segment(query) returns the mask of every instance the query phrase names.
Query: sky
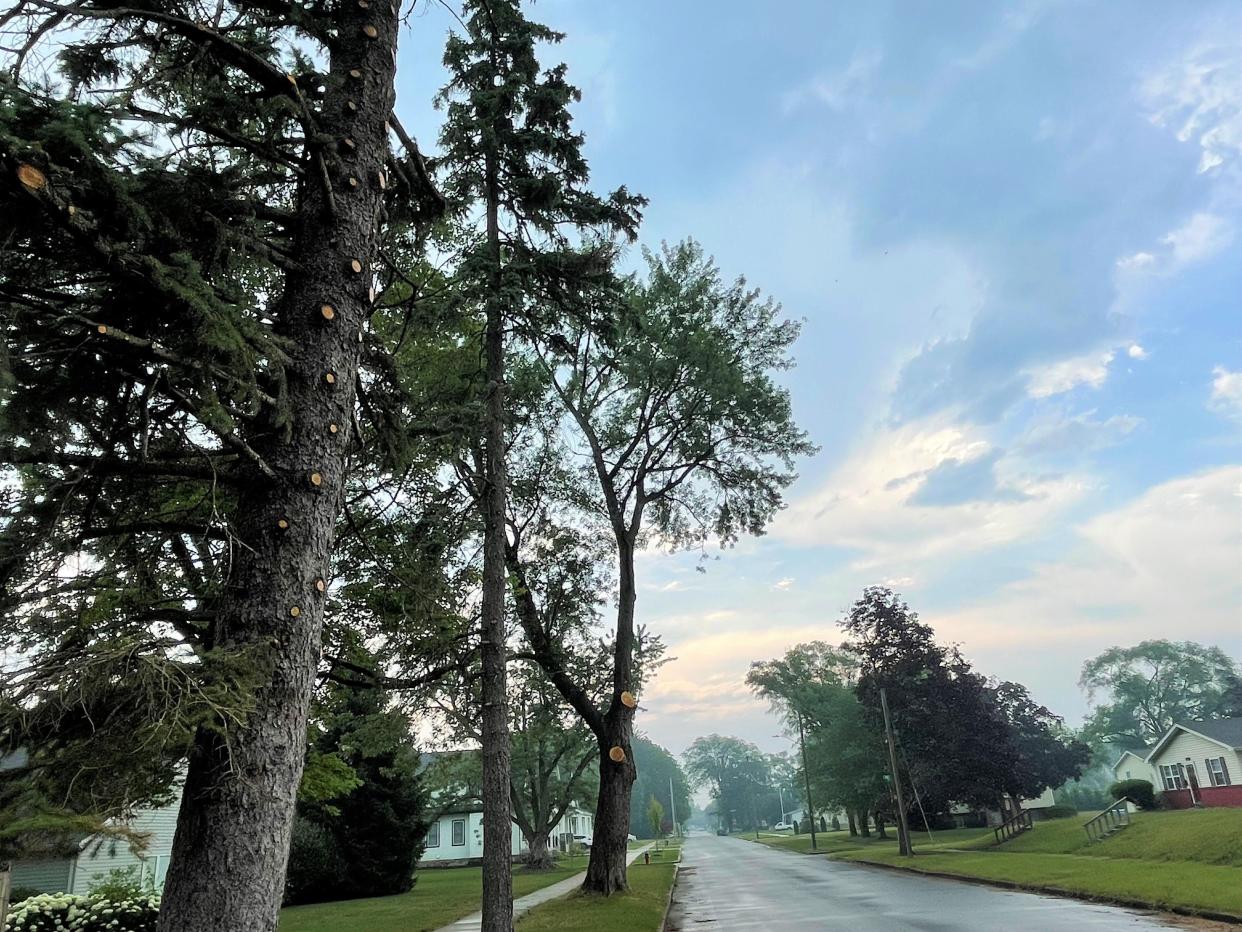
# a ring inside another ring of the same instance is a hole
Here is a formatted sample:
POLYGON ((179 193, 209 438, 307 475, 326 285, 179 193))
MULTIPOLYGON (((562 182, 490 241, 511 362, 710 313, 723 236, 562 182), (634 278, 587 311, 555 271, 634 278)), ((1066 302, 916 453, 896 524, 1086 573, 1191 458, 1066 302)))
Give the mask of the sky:
MULTIPOLYGON (((624 185, 650 197, 641 242, 697 238, 729 277, 743 275, 805 324, 788 384, 796 417, 822 451, 805 462, 768 534, 700 560, 650 551, 639 558, 638 621, 664 638, 673 657, 645 693, 636 727, 677 753, 702 733, 734 734, 772 752, 790 748, 778 722, 743 684, 747 666, 809 639, 840 641, 836 623, 868 584, 896 588, 944 642, 958 642, 980 672, 1027 684, 1035 698, 1076 726, 1089 708, 1076 682, 1082 662, 1106 648, 1161 637, 1215 644, 1242 659, 1242 4, 1230 2, 965 2, 780 3, 541 0, 531 14, 567 35, 544 61, 565 61, 584 96, 576 111, 598 190, 624 185)), ((443 80, 438 58, 453 17, 440 5, 419 4, 401 44, 397 111, 431 151, 439 120, 428 101, 443 80)))

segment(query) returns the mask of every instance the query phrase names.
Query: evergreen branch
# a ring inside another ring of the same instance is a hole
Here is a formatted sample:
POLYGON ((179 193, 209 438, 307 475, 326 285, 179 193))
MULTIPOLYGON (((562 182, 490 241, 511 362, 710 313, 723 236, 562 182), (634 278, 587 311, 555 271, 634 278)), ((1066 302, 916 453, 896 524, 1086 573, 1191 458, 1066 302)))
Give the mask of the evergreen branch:
MULTIPOLYGON (((84 454, 58 453, 42 453, 32 450, 0 446, 0 463, 11 465, 51 466, 82 471, 87 474, 158 478, 163 477, 175 477, 235 483, 240 480, 230 472, 223 472, 211 465, 204 465, 197 460, 133 461, 106 455, 96 457, 84 454)), ((231 457, 217 457, 226 461, 235 459, 231 457)))

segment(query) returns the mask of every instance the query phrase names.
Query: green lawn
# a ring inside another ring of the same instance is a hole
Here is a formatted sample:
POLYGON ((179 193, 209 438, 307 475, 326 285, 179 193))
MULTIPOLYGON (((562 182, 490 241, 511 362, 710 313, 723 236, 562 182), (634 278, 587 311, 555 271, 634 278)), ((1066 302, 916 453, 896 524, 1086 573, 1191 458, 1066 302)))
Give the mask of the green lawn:
POLYGON ((674 865, 668 862, 645 865, 640 862, 630 866, 628 872, 630 892, 609 897, 575 893, 536 907, 517 923, 519 932, 549 932, 569 930, 576 932, 586 929, 596 932, 658 932, 662 925, 675 871, 674 865))
MULTIPOLYGON (((816 832, 816 851, 820 853, 833 854, 846 851, 897 848, 896 829, 889 829, 887 838, 851 836, 845 831, 816 832)), ((926 832, 912 832, 912 842, 915 850, 976 841, 984 835, 989 842, 994 837, 990 829, 956 829, 933 832, 930 840, 926 832)), ((794 835, 760 832, 758 841, 763 844, 800 853, 812 853, 811 836, 807 834, 794 835)), ((752 832, 735 835, 754 842, 756 836, 752 832)))
POLYGON ((1083 828, 1086 817, 1036 823, 1033 830, 997 847, 990 832, 920 850, 917 841, 914 860, 899 858, 894 846, 855 846, 840 850, 837 857, 1018 884, 1088 896, 1141 902, 1152 906, 1227 913, 1242 919, 1242 809, 1215 809, 1137 813, 1129 827, 1101 842, 1090 843, 1083 828))
MULTIPOLYGON (((279 932, 339 932, 346 929, 357 929, 369 932, 429 932, 479 910, 481 884, 481 867, 419 869, 415 889, 408 894, 290 907, 281 911, 279 932)), ((586 857, 579 857, 572 860, 562 860, 555 871, 531 873, 515 866, 513 887, 516 898, 585 870, 586 857)))

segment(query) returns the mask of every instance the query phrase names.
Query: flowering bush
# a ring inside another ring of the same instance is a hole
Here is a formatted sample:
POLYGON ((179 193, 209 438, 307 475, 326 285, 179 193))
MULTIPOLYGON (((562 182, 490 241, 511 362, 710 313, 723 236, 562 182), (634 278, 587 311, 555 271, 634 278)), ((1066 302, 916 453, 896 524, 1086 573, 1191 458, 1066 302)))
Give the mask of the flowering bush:
POLYGON ((99 895, 43 894, 25 900, 13 908, 4 927, 4 932, 155 932, 160 901, 159 894, 147 894, 115 901, 99 895))

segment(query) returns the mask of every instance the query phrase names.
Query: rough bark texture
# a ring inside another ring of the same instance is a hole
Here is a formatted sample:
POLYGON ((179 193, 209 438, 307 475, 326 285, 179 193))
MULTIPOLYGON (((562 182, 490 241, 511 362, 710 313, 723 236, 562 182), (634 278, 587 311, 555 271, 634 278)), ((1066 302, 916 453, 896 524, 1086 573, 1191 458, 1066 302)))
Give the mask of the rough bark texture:
POLYGON ((484 832, 482 922, 482 932, 507 932, 513 928, 512 887, 510 773, 505 636, 506 540, 505 392, 504 329, 505 324, 498 214, 499 196, 495 155, 488 155, 486 168, 487 236, 491 296, 486 308, 485 359, 487 382, 485 417, 485 472, 483 488, 484 532, 481 651, 482 655, 482 784, 484 832))
POLYGON ((637 776, 631 745, 634 710, 621 703, 621 693, 633 690, 634 615, 636 599, 633 540, 630 532, 618 533, 620 579, 613 677, 613 699, 600 727, 594 728, 600 746, 600 782, 590 858, 582 890, 605 895, 627 889, 627 843, 629 831, 631 791, 637 776), (624 760, 616 763, 609 754, 615 746, 624 752, 624 760))
POLYGON ((245 721, 199 732, 191 754, 159 923, 159 932, 269 932, 277 927, 297 788, 303 768, 308 707, 319 657, 324 602, 315 581, 326 576, 341 500, 362 326, 370 313, 369 276, 346 271, 352 258, 370 267, 382 205, 379 177, 387 151, 386 120, 393 104, 398 15, 388 2, 341 4, 319 125, 329 142, 323 154, 336 204, 335 217, 323 185, 308 180, 303 191, 294 251, 304 270, 288 276, 277 309, 278 326, 294 343, 288 381, 293 432, 287 441, 278 430, 254 431, 246 438, 277 474, 269 479, 256 469, 241 496, 233 531, 239 538, 213 636, 217 645, 259 649, 265 680, 245 721), (330 321, 318 311, 325 302, 336 310, 330 321), (365 181, 354 189, 346 181, 351 175, 365 181), (288 520, 288 530, 277 528, 280 517, 288 520))
POLYGON ((858 835, 858 830, 855 821, 854 811, 847 811, 848 831, 849 835, 853 837, 858 835))
POLYGON ((555 860, 548 844, 549 834, 547 830, 541 831, 536 830, 526 837, 528 852, 525 859, 527 868, 533 870, 552 870, 555 866, 555 860))

